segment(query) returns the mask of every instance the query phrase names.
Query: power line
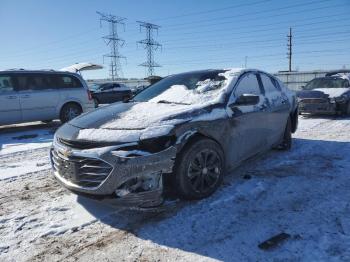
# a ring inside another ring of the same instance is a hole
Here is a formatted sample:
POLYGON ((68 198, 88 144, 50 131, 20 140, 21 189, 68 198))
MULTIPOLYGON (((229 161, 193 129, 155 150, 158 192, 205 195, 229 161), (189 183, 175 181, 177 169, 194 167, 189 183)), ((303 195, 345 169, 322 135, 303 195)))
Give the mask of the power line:
POLYGON ((160 65, 154 61, 154 51, 161 47, 161 44, 154 40, 153 35, 153 31, 157 31, 158 32, 159 27, 161 26, 146 22, 138 21, 136 22, 139 23, 140 29, 141 32, 143 28, 144 30, 145 28, 146 35, 146 39, 138 41, 136 42, 138 43, 144 46, 144 47, 147 51, 147 61, 139 65, 149 68, 148 69, 148 76, 150 76, 154 75, 154 68, 156 67, 160 67, 160 65))
MULTIPOLYGON (((280 13, 273 16, 282 16, 288 14, 290 14, 290 9, 300 7, 328 2, 333 1, 331 0, 315 0, 310 2, 304 3, 295 4, 281 7, 273 8, 271 8, 264 10, 252 12, 241 13, 233 15, 215 18, 216 21, 219 20, 229 19, 242 17, 246 17, 250 15, 254 15, 253 20, 257 20, 256 19, 255 15, 260 14, 266 15, 266 13, 270 13, 273 12, 287 9, 289 11, 285 14, 286 13, 280 13)), ((214 20, 211 18, 208 18, 204 19, 176 24, 172 24, 164 27, 168 28, 172 27, 174 29, 173 27, 185 26, 189 25, 194 26, 195 22, 196 23, 200 24, 197 26, 201 27, 204 21, 205 22, 211 22, 214 20)), ((329 8, 335 6, 344 6, 342 5, 328 5, 330 6, 325 6, 316 8, 313 5, 312 9, 311 9, 307 11, 329 8)), ((245 20, 240 19, 240 23, 242 21, 249 21, 249 17, 248 19, 243 19, 245 20)), ((300 9, 299 11, 295 11, 295 12, 300 13, 300 9)))
POLYGON ((100 16, 100 23, 104 21, 109 23, 110 31, 109 35, 103 37, 106 43, 106 44, 110 46, 111 50, 110 54, 104 55, 104 57, 109 57, 111 61, 110 64, 110 75, 113 81, 123 75, 121 66, 120 59, 127 59, 119 53, 119 47, 123 46, 125 42, 123 39, 119 38, 117 29, 119 24, 125 26, 124 22, 127 18, 119 17, 114 15, 101 13, 102 12, 97 12, 100 16))
POLYGON ((156 19, 156 21, 160 21, 169 20, 182 17, 197 15, 204 14, 213 13, 221 11, 225 11, 229 9, 235 9, 241 7, 250 6, 264 3, 268 2, 273 0, 262 0, 264 1, 259 1, 251 3, 246 3, 237 5, 229 6, 222 8, 212 9, 204 11, 194 12, 183 14, 182 15, 170 16, 164 18, 156 19))

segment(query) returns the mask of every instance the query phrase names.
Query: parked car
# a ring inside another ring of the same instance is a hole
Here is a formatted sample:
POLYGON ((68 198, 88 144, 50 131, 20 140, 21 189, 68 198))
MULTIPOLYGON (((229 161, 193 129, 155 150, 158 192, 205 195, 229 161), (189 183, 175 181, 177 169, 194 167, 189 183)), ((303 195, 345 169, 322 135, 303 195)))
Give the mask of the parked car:
POLYGON ((35 121, 49 121, 55 119, 59 119, 64 123, 70 120, 84 112, 88 111, 94 108, 93 100, 88 90, 85 82, 78 74, 52 71, 7 70, 9 71, 0 71, 0 125, 11 124, 35 121))
POLYGON ((204 70, 173 75, 165 78, 144 90, 127 102, 112 104, 76 118, 59 128, 56 133, 50 155, 55 176, 59 182, 72 191, 83 194, 112 200, 114 204, 148 207, 158 205, 162 202, 164 189, 173 188, 183 199, 199 199, 210 196, 220 185, 226 172, 238 166, 242 161, 272 148, 291 149, 291 134, 296 131, 298 122, 298 111, 295 93, 285 87, 283 83, 273 76, 258 70, 204 70))
POLYGON ((95 106, 96 108, 100 104, 108 104, 116 102, 125 100, 131 97, 132 95, 132 91, 130 88, 123 84, 115 83, 103 83, 101 84, 93 84, 90 88, 91 93, 94 100, 95 106))
POLYGON ((312 80, 304 87, 302 91, 298 92, 298 96, 300 113, 317 114, 339 114, 350 115, 350 72, 344 71, 344 73, 340 72, 333 72, 329 73, 324 77, 316 78, 312 80))

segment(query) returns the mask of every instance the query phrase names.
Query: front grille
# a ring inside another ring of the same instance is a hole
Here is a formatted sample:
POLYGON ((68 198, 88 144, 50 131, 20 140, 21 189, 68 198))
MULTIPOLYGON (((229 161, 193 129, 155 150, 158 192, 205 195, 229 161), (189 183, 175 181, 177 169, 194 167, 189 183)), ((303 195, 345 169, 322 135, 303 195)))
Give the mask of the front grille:
POLYGON ((77 149, 89 149, 101 147, 108 146, 112 145, 109 143, 102 143, 86 141, 78 141, 68 140, 60 138, 58 138, 59 143, 60 143, 69 147, 77 149))
POLYGON ((300 101, 301 103, 310 104, 317 104, 328 103, 328 100, 323 98, 309 98, 307 99, 303 99, 300 101))
POLYGON ((93 158, 84 157, 76 156, 65 156, 60 152, 55 150, 51 150, 51 157, 54 169, 58 172, 59 175, 72 183, 81 187, 97 187, 105 180, 112 170, 112 166, 105 162, 99 159, 93 158))

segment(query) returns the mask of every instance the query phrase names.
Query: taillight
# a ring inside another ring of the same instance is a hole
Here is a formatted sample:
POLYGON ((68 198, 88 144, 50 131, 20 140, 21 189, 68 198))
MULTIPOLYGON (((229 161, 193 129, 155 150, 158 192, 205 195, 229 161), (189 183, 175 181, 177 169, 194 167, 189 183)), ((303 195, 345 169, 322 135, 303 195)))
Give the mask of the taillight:
POLYGON ((88 98, 90 100, 92 100, 93 99, 91 94, 90 90, 87 90, 88 98))

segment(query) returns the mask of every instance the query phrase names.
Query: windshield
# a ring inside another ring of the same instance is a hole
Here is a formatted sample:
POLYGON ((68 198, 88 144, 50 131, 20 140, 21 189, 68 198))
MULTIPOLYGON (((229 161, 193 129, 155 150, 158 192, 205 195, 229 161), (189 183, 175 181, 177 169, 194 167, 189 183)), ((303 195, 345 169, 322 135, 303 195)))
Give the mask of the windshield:
POLYGON ((347 82, 347 80, 339 78, 316 78, 318 79, 314 79, 308 83, 305 87, 306 90, 310 90, 318 88, 341 88, 348 87, 347 82))
POLYGON ((221 73, 225 73, 225 70, 212 70, 214 71, 209 71, 186 73, 169 76, 150 86, 136 95, 133 99, 133 101, 140 102, 144 102, 151 101, 149 102, 184 104, 193 104, 218 95, 218 91, 225 85, 226 79, 221 73))

